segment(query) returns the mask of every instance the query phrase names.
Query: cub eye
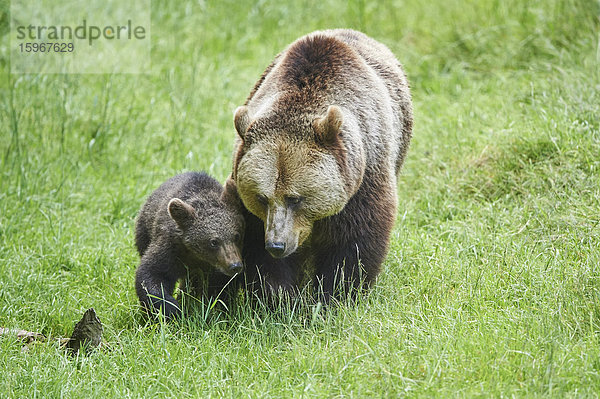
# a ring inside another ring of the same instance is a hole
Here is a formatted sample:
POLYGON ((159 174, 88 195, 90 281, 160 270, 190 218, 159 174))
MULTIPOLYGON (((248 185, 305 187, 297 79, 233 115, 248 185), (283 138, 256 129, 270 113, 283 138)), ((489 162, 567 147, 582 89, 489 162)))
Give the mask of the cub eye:
POLYGON ((211 239, 209 243, 210 247, 213 249, 214 249, 218 248, 219 244, 219 241, 216 239, 211 239))
POLYGON ((299 196, 289 196, 285 199, 288 206, 295 206, 299 205, 302 202, 303 198, 299 196))
POLYGON ((240 234, 238 233, 237 232, 234 236, 234 241, 236 242, 240 242, 241 238, 240 234))
POLYGON ((263 205, 267 205, 268 203, 268 199, 265 195, 259 194, 257 196, 257 201, 263 205))

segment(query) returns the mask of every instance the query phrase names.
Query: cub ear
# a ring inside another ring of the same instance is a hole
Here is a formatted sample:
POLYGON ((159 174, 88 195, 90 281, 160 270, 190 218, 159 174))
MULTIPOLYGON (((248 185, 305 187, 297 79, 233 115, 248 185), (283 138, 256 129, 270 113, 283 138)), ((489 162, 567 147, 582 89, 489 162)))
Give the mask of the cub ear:
POLYGON ((317 141, 323 144, 330 144, 334 143, 340 133, 340 129, 343 121, 343 115, 341 109, 335 105, 330 105, 327 110, 324 116, 316 118, 313 122, 313 128, 317 137, 317 141))
POLYGON ((237 191, 237 187, 231 175, 230 175, 225 182, 223 191, 220 198, 222 202, 227 203, 225 204, 230 204, 240 209, 241 209, 243 205, 237 191))
POLYGON ((189 226, 192 222, 195 217, 195 211, 193 207, 178 198, 174 198, 169 201, 168 206, 168 211, 170 216, 177 224, 181 228, 185 228, 189 226))
POLYGON ((239 136, 244 140, 246 135, 247 130, 251 122, 247 107, 245 106, 241 106, 236 109, 234 116, 234 122, 236 130, 239 136))

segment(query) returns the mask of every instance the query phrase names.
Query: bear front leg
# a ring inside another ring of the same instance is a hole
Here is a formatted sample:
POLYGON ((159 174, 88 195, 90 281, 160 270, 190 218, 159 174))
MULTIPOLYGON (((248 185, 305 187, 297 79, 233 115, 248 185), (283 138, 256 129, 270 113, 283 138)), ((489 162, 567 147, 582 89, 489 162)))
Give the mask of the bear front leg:
POLYGON ((172 296, 176 283, 183 275, 185 270, 171 250, 158 245, 150 245, 145 253, 141 258, 141 262, 136 272, 136 282, 135 280, 136 291, 141 303, 149 313, 162 312, 166 319, 172 319, 182 316, 182 311, 180 306, 176 299, 172 296))
POLYGON ((384 257, 378 254, 385 253, 385 248, 378 248, 375 254, 367 252, 357 241, 345 246, 335 246, 323 247, 316 251, 314 257, 316 272, 314 284, 319 299, 326 303, 333 297, 339 300, 349 296, 353 298, 361 290, 369 287, 377 275, 384 257))
POLYGON ((282 295, 291 297, 297 294, 298 288, 298 277, 301 255, 295 253, 285 258, 280 259, 276 259, 271 256, 265 248, 265 238, 264 224, 259 218, 246 211, 244 216, 246 221, 246 227, 243 251, 243 258, 246 269, 244 276, 246 280, 246 288, 260 297, 265 298, 278 297, 282 295))
MULTIPOLYGON (((349 296, 353 297, 360 291, 369 287, 374 281, 378 275, 388 250, 389 241, 395 218, 396 204, 393 195, 367 195, 364 191, 354 197, 341 213, 330 218, 315 223, 312 243, 315 272, 315 287, 323 301, 328 302, 332 296, 339 299, 349 296)), ((379 193, 385 192, 382 188, 379 193)))
POLYGON ((298 294, 298 290, 300 263, 300 256, 296 253, 282 259, 274 259, 264 248, 264 241, 255 242, 255 245, 251 251, 247 251, 246 256, 244 260, 246 267, 245 277, 246 281, 246 287, 261 297, 266 298, 294 297, 298 294))
POLYGON ((293 254, 283 259, 274 259, 265 251, 264 256, 258 263, 254 265, 254 270, 250 271, 249 275, 253 275, 253 283, 257 284, 254 288, 260 290, 263 295, 270 298, 293 298, 298 294, 300 286, 298 288, 299 279, 298 272, 300 268, 297 256, 293 254))

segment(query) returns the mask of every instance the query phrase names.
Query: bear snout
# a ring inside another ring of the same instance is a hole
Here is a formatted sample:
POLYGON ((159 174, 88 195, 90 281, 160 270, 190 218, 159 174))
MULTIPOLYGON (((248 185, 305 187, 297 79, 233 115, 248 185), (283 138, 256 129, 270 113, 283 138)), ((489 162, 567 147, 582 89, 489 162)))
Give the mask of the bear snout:
POLYGON ((242 272, 244 267, 243 268, 243 264, 240 260, 240 262, 236 262, 229 264, 229 270, 231 273, 231 275, 237 274, 242 272))
POLYGON ((243 271, 244 267, 241 255, 241 251, 236 244, 229 242, 222 244, 219 250, 215 262, 215 267, 222 273, 230 277, 235 275, 243 271))
POLYGON ((286 246, 285 242, 279 242, 267 241, 265 244, 265 249, 275 258, 280 258, 284 257, 286 246))

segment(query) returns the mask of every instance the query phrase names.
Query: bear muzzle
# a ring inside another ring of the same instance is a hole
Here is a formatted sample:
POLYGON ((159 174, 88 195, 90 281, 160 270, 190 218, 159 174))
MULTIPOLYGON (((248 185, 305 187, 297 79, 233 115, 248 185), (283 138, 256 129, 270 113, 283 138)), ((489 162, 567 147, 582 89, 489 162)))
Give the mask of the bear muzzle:
POLYGON ((239 261, 229 263, 224 266, 219 266, 218 269, 219 271, 227 276, 231 277, 242 272, 244 268, 243 262, 239 261))
POLYGON ((265 245, 265 249, 275 258, 280 258, 284 257, 286 246, 285 242, 280 242, 266 241, 265 245))
POLYGON ((267 216, 267 220, 265 226, 265 249, 275 258, 283 258, 293 253, 298 248, 298 238, 294 231, 294 214, 292 210, 284 206, 273 206, 268 209, 267 216))
POLYGON ((229 271, 231 272, 231 276, 232 275, 239 273, 243 271, 243 264, 240 260, 240 262, 237 262, 229 264, 229 271))
POLYGON ((222 273, 228 276, 233 276, 243 271, 244 267, 241 256, 241 252, 235 244, 231 243, 227 243, 221 247, 217 256, 217 263, 216 268, 222 273))

